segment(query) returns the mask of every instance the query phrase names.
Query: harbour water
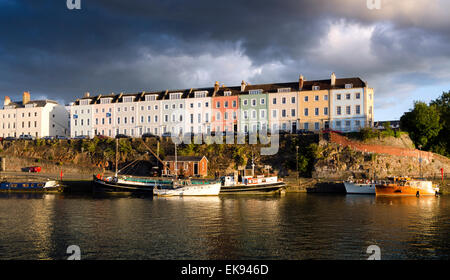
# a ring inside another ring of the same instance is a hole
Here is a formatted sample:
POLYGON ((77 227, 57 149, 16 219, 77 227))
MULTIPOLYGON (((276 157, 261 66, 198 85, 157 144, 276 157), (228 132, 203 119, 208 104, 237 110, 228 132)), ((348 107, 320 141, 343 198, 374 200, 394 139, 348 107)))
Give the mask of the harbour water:
POLYGON ((82 259, 248 259, 256 260, 273 259, 366 259, 370 256, 366 251, 368 246, 377 245, 381 251, 381 259, 450 259, 450 196, 432 197, 379 197, 363 195, 339 195, 293 194, 270 196, 236 196, 167 198, 137 197, 94 197, 90 195, 40 194, 20 194, 0 193, 0 259, 68 259, 67 246, 79 245, 82 259))

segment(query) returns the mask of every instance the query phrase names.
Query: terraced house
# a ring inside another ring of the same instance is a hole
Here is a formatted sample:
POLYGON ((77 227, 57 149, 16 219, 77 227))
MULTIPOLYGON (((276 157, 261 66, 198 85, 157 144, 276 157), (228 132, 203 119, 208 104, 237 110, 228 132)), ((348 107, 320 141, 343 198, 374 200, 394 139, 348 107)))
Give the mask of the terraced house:
POLYGON ((120 133, 135 137, 139 137, 146 133, 160 135, 169 133, 184 134, 188 133, 201 134, 215 132, 237 131, 243 133, 265 131, 295 133, 300 130, 319 131, 323 129, 331 129, 343 131, 357 131, 362 127, 373 126, 374 106, 373 108, 374 90, 359 78, 351 78, 337 79, 334 72, 329 79, 308 81, 301 74, 297 82, 250 85, 242 81, 241 86, 227 87, 216 82, 213 87, 204 88, 143 92, 132 94, 120 94, 100 95, 92 97, 88 94, 71 105, 71 136, 84 135, 91 137, 95 135, 104 135, 113 137, 120 133))

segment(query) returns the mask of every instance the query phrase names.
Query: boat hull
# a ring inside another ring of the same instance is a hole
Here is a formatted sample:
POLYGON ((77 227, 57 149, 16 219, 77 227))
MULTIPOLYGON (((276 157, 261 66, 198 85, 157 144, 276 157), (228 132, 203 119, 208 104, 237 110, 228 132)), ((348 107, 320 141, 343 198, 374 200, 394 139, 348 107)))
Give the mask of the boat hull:
POLYGON ((93 181, 94 192, 111 193, 145 193, 153 195, 153 190, 154 186, 143 185, 131 184, 130 183, 109 181, 102 179, 100 179, 94 176, 93 181))
POLYGON ((388 184, 390 185, 376 185, 376 195, 379 196, 384 196, 382 195, 391 196, 415 196, 420 195, 418 196, 427 195, 436 195, 437 191, 436 189, 430 188, 420 188, 416 186, 401 186, 393 184, 388 184))
POLYGON ((376 193, 376 188, 375 184, 361 184, 348 182, 344 182, 344 185, 347 193, 350 194, 366 194, 375 195, 376 193))
POLYGON ((220 193, 221 194, 268 194, 280 192, 282 188, 286 186, 287 185, 283 182, 278 182, 274 183, 266 184, 244 185, 226 186, 222 186, 220 193))
POLYGON ((215 196, 219 195, 221 188, 221 183, 211 183, 213 184, 191 185, 185 186, 178 188, 173 189, 165 188, 160 189, 156 188, 154 190, 154 194, 158 196, 215 196))
POLYGON ((0 185, 0 191, 5 192, 49 192, 54 193, 63 192, 64 188, 61 186, 55 181, 47 181, 45 182, 1 182, 0 185))

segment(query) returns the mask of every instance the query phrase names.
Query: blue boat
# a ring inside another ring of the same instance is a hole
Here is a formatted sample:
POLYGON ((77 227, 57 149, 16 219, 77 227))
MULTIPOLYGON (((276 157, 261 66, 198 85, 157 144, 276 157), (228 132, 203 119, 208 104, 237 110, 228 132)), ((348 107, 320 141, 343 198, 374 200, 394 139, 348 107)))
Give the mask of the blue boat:
POLYGON ((26 182, 28 181, 16 182, 5 182, 5 181, 0 183, 0 191, 13 192, 62 192, 63 187, 59 185, 56 181, 32 181, 26 182))

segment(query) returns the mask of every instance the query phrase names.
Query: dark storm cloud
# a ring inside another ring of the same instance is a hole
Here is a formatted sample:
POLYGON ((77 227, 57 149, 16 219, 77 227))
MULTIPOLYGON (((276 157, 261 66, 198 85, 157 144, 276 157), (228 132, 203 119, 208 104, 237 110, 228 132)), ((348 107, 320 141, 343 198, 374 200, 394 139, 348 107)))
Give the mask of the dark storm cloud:
POLYGON ((211 86, 215 80, 237 84, 243 79, 256 82, 293 81, 301 73, 310 78, 326 78, 333 70, 340 76, 360 76, 370 82, 381 95, 387 94, 386 76, 395 75, 388 80, 408 83, 412 71, 422 72, 425 82, 435 82, 434 72, 444 71, 449 62, 449 34, 448 21, 441 16, 439 4, 441 0, 427 1, 418 0, 414 3, 436 3, 425 14, 408 0, 389 1, 381 11, 369 11, 364 0, 233 1, 117 0, 81 0, 82 10, 67 10, 65 0, 26 1, 0 0, 0 89, 3 95, 19 96, 23 90, 68 102, 86 91, 101 93, 201 86, 211 86), (346 31, 353 32, 342 44, 338 36, 346 36, 346 31), (328 35, 334 31, 338 33, 337 39, 328 35), (357 39, 364 34, 366 41, 357 39))

